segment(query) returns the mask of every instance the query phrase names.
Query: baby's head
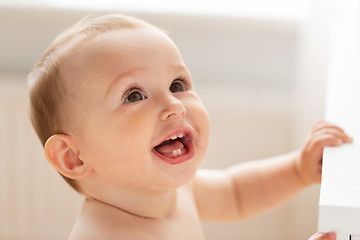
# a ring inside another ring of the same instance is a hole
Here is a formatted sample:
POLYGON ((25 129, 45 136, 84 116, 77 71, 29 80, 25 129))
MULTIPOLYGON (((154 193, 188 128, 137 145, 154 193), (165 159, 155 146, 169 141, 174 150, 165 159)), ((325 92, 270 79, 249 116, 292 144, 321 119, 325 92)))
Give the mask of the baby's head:
MULTIPOLYGON (((128 17, 115 15, 111 15, 93 19, 89 17, 85 18, 58 36, 44 53, 28 77, 30 89, 30 115, 33 126, 43 146, 52 135, 60 133, 66 133, 71 124, 72 116, 74 113, 70 111, 70 107, 72 100, 69 95, 74 93, 70 92, 71 85, 74 84, 74 79, 65 79, 65 72, 69 72, 65 70, 65 59, 75 51, 83 45, 89 39, 99 34, 119 29, 130 29, 147 28, 154 27, 149 24, 140 20, 128 17)), ((65 180, 73 187, 77 190, 79 190, 76 182, 71 179, 64 176, 65 180)))
POLYGON ((143 21, 133 18, 115 14, 82 21, 56 38, 29 75, 31 118, 34 127, 44 147, 47 159, 74 189, 89 195, 104 196, 120 189, 155 190, 182 185, 192 178, 205 153, 208 139, 208 116, 199 98, 194 91, 191 77, 174 43, 159 29, 143 21))

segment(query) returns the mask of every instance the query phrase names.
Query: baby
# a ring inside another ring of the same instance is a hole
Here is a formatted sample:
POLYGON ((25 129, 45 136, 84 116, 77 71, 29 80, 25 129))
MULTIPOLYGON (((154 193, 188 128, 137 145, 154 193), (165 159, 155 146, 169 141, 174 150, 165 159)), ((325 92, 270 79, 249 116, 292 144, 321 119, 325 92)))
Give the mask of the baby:
MULTIPOLYGON (((206 152, 209 135, 209 122, 207 113, 200 99, 194 90, 193 81, 175 44, 162 30, 141 20, 122 15, 114 14, 83 20, 55 39, 29 75, 32 123, 44 147, 46 158, 75 190, 83 194, 85 198, 81 211, 69 239, 156 239, 160 240, 177 239, 204 239, 199 221, 235 221, 247 218, 263 212, 286 201, 311 184, 320 183, 323 146, 337 146, 353 141, 342 129, 324 121, 316 124, 301 150, 266 160, 237 165, 225 170, 196 171, 206 152)), ((334 233, 324 234, 314 234, 311 239, 335 239, 334 233)))

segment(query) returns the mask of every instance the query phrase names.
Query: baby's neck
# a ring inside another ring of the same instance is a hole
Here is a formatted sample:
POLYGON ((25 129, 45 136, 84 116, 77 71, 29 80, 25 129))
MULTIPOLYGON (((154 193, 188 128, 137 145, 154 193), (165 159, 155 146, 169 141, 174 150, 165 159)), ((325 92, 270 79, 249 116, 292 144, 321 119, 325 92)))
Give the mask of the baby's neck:
POLYGON ((130 215, 137 217, 155 219, 165 219, 171 216, 171 214, 175 211, 177 200, 177 194, 176 190, 169 192, 154 194, 143 194, 139 195, 135 194, 130 194, 123 198, 117 199, 108 199, 104 200, 91 197, 87 197, 86 201, 92 205, 96 205, 101 208, 108 209, 114 213, 116 212, 118 213, 130 215))

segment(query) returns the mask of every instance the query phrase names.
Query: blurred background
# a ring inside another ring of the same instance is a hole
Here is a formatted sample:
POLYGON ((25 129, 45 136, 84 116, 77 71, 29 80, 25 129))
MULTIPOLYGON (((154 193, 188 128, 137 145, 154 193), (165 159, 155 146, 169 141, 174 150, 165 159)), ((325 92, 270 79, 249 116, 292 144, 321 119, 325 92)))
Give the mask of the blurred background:
MULTIPOLYGON (((66 0, 0 0, 0 162, 0 240, 19 240, 66 239, 71 229, 83 198, 75 193, 45 160, 40 142, 35 135, 28 118, 28 102, 26 77, 33 65, 57 34, 89 13, 108 13, 119 12, 139 17, 165 29, 177 44, 194 78, 196 89, 207 108, 211 119, 211 135, 209 149, 201 168, 226 168, 236 163, 268 157, 298 149, 315 121, 323 118, 329 49, 329 13, 327 1, 303 0, 185 0, 179 1, 151 0, 96 1, 66 0)), ((319 186, 313 186, 303 192, 288 203, 263 215, 242 222, 227 224, 203 223, 205 235, 207 240, 226 239, 277 240, 282 239, 305 240, 316 231, 318 206, 319 186)))

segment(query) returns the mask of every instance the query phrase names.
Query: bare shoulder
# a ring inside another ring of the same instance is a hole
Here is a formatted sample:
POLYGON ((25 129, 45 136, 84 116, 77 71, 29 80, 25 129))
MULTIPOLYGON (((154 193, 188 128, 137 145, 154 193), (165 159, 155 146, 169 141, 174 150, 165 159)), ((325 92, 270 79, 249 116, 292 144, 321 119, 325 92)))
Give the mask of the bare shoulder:
POLYGON ((91 206, 91 203, 85 203, 79 216, 69 239, 76 240, 121 239, 137 239, 141 240, 154 239, 162 240, 171 239, 177 240, 190 239, 203 239, 202 231, 194 201, 193 193, 189 184, 178 189, 176 209, 167 218, 159 219, 146 218, 135 216, 130 214, 122 213, 110 208, 100 206, 91 206))
POLYGON ((138 231, 146 226, 143 221, 147 220, 132 216, 132 215, 114 211, 114 209, 106 207, 108 206, 97 205, 90 201, 85 201, 69 238, 71 240, 87 240, 110 239, 120 239, 118 240, 127 239, 149 239, 141 234, 147 231, 138 231))
POLYGON ((149 234, 144 230, 138 225, 134 225, 126 223, 121 224, 116 224, 116 227, 110 223, 110 226, 106 226, 105 222, 99 222, 99 224, 94 224, 84 225, 84 223, 77 223, 74 228, 68 240, 88 240, 111 239, 117 239, 121 240, 134 239, 145 239, 143 240, 150 239, 149 234))
POLYGON ((123 222, 117 222, 116 224, 112 221, 103 221, 99 219, 93 222, 91 219, 84 219, 82 216, 77 219, 71 234, 68 240, 87 240, 110 239, 120 239, 118 240, 127 239, 132 239, 138 235, 139 235, 139 232, 136 232, 136 225, 132 225, 125 221, 123 222))

